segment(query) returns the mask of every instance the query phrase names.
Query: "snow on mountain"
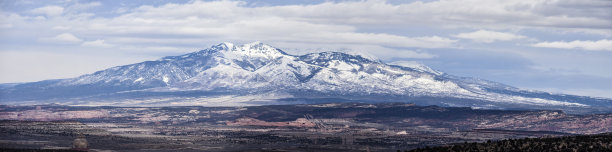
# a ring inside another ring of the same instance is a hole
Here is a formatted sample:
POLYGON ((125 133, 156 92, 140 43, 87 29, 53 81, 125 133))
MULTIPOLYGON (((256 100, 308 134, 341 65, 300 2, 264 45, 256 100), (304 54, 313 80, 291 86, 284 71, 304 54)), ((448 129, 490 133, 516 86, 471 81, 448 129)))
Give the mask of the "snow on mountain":
POLYGON ((423 72, 427 72, 432 73, 437 75, 441 75, 445 73, 438 71, 434 70, 427 66, 421 63, 414 61, 397 61, 389 63, 391 65, 396 65, 410 68, 423 72))
POLYGON ((169 56, 156 60, 115 67, 71 79, 53 80, 21 84, 0 89, 0 100, 4 103, 37 103, 46 101, 63 104, 98 105, 230 105, 281 103, 285 100, 301 101, 334 98, 362 101, 399 101, 452 106, 468 106, 480 108, 511 108, 536 106, 543 107, 589 107, 595 105, 603 105, 610 106, 610 100, 602 99, 584 98, 577 96, 546 95, 541 92, 524 91, 513 87, 485 80, 452 76, 432 69, 424 65, 413 62, 397 62, 389 64, 371 58, 336 52, 326 52, 312 53, 298 56, 290 55, 279 49, 257 42, 240 45, 229 43, 222 43, 200 51, 178 56, 169 56))

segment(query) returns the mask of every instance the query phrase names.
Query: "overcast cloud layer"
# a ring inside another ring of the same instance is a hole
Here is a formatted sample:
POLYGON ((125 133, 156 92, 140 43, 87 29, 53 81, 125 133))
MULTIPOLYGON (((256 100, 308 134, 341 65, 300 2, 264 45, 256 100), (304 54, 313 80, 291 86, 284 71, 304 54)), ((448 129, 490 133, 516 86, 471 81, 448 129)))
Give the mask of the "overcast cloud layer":
POLYGON ((196 51, 223 42, 243 43, 259 41, 281 48, 292 54, 302 54, 321 51, 341 51, 376 57, 386 62, 407 63, 423 63, 441 71, 462 76, 472 76, 496 81, 523 88, 604 97, 612 97, 612 35, 612 0, 494 0, 388 1, 251 1, 130 1, 119 3, 115 1, 13 1, 0 1, 0 83, 24 82, 73 77, 110 67, 196 51))

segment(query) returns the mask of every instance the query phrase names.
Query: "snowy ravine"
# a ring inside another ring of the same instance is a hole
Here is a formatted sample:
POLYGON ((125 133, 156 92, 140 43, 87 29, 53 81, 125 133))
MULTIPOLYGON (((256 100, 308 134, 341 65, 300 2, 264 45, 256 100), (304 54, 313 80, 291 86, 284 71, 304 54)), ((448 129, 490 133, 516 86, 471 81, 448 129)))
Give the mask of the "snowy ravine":
POLYGON ((271 46, 257 42, 241 45, 223 43, 204 50, 179 56, 170 56, 154 61, 149 61, 111 68, 75 78, 6 85, 0 87, 0 104, 41 104, 52 103, 72 105, 152 106, 198 105, 209 106, 235 106, 248 105, 354 101, 359 102, 412 102, 423 105, 466 106, 477 108, 512 109, 559 109, 580 111, 609 111, 612 101, 608 99, 554 94, 543 92, 521 90, 513 87, 493 82, 471 78, 458 77, 442 73, 423 65, 418 65, 407 67, 392 65, 360 56, 336 52, 313 53, 299 56, 291 55, 271 46))

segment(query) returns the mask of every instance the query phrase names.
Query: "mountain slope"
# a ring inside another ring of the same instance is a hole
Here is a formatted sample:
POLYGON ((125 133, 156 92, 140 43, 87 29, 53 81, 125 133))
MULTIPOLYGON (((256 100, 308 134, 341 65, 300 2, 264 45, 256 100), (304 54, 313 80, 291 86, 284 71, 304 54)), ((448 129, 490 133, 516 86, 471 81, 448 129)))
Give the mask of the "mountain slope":
POLYGON ((510 86, 484 80, 454 76, 433 70, 425 66, 407 67, 392 65, 359 56, 336 52, 313 53, 299 56, 290 55, 271 46, 257 42, 241 45, 223 43, 204 50, 179 56, 170 56, 154 61, 149 61, 128 65, 115 67, 74 78, 8 85, 0 89, 0 101, 4 104, 29 104, 52 103, 75 105, 116 105, 131 106, 200 105, 215 106, 302 103, 308 102, 351 101, 376 102, 395 101, 448 106, 468 106, 477 108, 520 109, 528 108, 543 109, 560 109, 584 111, 608 111, 612 104, 611 100, 567 95, 556 95, 543 92, 524 91, 510 86))

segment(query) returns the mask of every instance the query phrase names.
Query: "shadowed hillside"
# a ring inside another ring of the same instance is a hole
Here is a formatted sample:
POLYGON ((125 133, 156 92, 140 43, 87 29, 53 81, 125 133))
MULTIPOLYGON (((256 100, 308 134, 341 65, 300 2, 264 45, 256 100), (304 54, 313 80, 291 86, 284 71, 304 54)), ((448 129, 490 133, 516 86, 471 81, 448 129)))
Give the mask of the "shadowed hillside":
POLYGON ((412 152, 459 152, 478 151, 501 152, 531 151, 544 152, 573 152, 577 151, 581 152, 592 151, 602 152, 605 151, 612 151, 612 134, 608 133, 606 134, 590 135, 570 136, 551 138, 536 138, 514 139, 509 139, 498 141, 482 143, 467 143, 447 146, 419 148, 409 151, 412 152))

